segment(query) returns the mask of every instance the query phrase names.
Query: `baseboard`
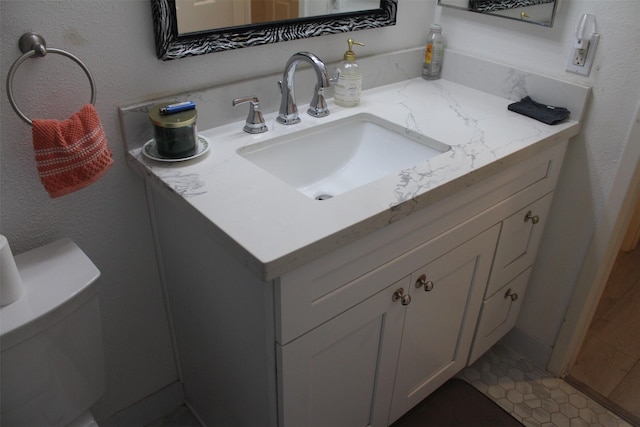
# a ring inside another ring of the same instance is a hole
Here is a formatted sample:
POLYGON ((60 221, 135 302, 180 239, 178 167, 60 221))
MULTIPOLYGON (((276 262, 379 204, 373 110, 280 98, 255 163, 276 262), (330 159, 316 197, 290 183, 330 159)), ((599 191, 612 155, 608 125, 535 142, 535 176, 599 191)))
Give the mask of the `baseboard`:
POLYGON ((144 426, 163 416, 169 414, 185 402, 185 397, 182 382, 176 382, 150 395, 104 420, 97 420, 98 424, 102 427, 144 426))
POLYGON ((552 348, 533 337, 525 333, 516 327, 514 327, 506 336, 502 338, 500 342, 505 346, 524 356, 526 356, 527 360, 539 368, 545 370, 547 369, 547 365, 552 353, 552 348))

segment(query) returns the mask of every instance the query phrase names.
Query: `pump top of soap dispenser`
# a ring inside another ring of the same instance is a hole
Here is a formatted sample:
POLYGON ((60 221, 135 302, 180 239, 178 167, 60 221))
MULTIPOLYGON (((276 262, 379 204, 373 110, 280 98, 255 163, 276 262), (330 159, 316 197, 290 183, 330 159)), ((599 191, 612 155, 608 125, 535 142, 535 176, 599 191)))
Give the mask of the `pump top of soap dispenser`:
POLYGON ((351 38, 350 37, 347 41, 348 45, 348 51, 345 52, 343 59, 346 61, 351 62, 355 61, 356 57, 356 56, 355 52, 351 49, 353 49, 353 45, 365 46, 365 44, 360 42, 355 41, 351 38))

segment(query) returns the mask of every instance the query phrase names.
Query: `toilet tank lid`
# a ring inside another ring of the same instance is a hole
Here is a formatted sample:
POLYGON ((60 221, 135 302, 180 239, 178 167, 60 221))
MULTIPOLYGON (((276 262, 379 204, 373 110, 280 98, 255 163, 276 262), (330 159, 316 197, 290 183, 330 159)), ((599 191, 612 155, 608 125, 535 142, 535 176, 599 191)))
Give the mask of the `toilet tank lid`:
POLYGON ((100 271, 80 248, 67 237, 16 256, 15 261, 23 283, 24 293, 16 302, 0 308, 0 349, 5 350, 41 331, 48 326, 64 318, 96 294, 96 287, 92 286, 100 275, 100 271))

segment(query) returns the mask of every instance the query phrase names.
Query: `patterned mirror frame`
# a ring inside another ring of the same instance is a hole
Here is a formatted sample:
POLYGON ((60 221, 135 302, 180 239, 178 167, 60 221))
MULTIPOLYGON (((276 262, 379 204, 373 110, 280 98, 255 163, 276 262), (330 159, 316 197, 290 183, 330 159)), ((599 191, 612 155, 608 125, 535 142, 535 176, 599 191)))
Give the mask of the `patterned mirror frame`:
POLYGON ((162 60, 171 60, 191 56, 299 39, 359 30, 396 25, 397 0, 381 0, 381 8, 374 11, 357 12, 298 19, 294 20, 227 28, 178 36, 175 0, 151 0, 156 46, 157 57, 162 60))

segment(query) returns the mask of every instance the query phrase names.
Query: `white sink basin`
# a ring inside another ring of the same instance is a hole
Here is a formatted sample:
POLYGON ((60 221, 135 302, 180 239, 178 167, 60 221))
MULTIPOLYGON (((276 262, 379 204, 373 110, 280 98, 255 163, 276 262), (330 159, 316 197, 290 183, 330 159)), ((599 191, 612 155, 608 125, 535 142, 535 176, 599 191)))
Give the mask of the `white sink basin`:
POLYGON ((260 143, 243 147, 238 150, 238 154, 268 172, 312 199, 322 200, 337 196, 348 191, 413 166, 449 150, 450 146, 412 132, 373 115, 363 113, 260 143))

